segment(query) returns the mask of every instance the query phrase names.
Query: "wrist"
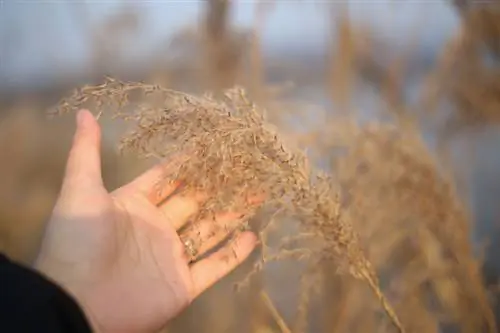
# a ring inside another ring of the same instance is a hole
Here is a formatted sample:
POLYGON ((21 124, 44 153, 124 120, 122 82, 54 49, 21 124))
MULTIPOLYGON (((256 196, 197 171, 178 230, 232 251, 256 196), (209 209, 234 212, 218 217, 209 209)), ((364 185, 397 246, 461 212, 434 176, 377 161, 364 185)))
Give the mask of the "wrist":
POLYGON ((79 327, 86 327, 90 332, 99 333, 103 332, 99 326, 95 316, 85 302, 82 297, 80 297, 65 283, 54 277, 53 274, 48 274, 46 270, 36 264, 33 268, 41 278, 51 285, 53 290, 50 303, 54 305, 57 311, 64 312, 60 315, 67 316, 71 320, 74 325, 79 325, 79 327))
POLYGON ((76 306, 86 321, 92 332, 97 333, 102 333, 103 331, 98 323, 96 317, 88 304, 86 304, 85 298, 80 296, 84 293, 79 293, 76 288, 71 287, 71 284, 62 277, 64 275, 55 274, 58 270, 54 267, 52 267, 40 257, 38 257, 33 266, 34 269, 62 291, 76 306))
POLYGON ((83 296, 84 292, 78 292, 78 289, 71 286, 65 283, 61 283, 60 286, 67 294, 76 304, 79 308, 82 314, 85 318, 93 333, 104 333, 105 331, 99 323, 97 316, 91 307, 83 296))
POLYGON ((84 301, 79 300, 75 297, 79 306, 81 310, 84 314, 92 330, 92 332, 97 333, 104 333, 104 330, 100 325, 96 317, 89 306, 86 305, 84 301))

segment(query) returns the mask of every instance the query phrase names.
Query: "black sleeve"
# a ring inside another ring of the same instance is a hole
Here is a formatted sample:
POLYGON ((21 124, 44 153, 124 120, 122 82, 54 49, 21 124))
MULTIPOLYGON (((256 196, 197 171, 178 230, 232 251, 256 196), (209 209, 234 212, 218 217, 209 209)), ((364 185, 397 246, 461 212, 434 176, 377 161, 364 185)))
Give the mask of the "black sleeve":
POLYGON ((33 270, 15 263, 0 254, 0 331, 5 333, 16 332, 36 332, 61 333, 66 332, 87 333, 92 331, 84 314, 73 298, 59 287, 33 270))

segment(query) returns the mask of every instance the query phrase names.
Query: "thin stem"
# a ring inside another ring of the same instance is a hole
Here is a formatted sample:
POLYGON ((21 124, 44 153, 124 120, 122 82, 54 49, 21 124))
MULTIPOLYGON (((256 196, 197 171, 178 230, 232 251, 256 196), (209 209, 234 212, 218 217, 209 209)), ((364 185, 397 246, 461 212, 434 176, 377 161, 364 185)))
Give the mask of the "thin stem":
POLYGON ((400 320, 392 307, 385 296, 382 292, 377 284, 367 273, 361 272, 362 275, 381 303, 382 307, 389 317, 400 333, 404 333, 406 332, 400 320))
POLYGON ((260 292, 260 296, 267 307, 270 310, 271 314, 279 327, 280 327, 282 333, 292 333, 292 332, 288 327, 286 323, 274 305, 272 301, 268 295, 265 291, 261 290, 260 292))

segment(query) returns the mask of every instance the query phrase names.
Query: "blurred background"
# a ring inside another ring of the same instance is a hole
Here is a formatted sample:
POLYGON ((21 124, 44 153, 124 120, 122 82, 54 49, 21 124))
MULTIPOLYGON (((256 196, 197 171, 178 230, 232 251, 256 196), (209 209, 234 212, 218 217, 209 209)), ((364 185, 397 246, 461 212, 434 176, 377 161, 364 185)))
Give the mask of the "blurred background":
MULTIPOLYGON (((378 119, 379 100, 384 100, 391 109, 403 110, 418 120, 421 135, 431 153, 442 156, 441 145, 444 141, 452 154, 449 163, 465 209, 471 213, 470 240, 474 257, 481 262, 484 286, 495 285, 500 268, 496 254, 500 247, 498 232, 500 181, 499 134, 497 127, 500 103, 500 4, 495 1, 478 3, 466 0, 391 1, 221 0, 134 1, 118 0, 56 1, 0 0, 0 248, 17 260, 29 263, 36 254, 42 229, 58 193, 66 156, 74 129, 73 114, 48 121, 44 114, 74 89, 89 84, 99 84, 105 76, 155 83, 193 93, 226 88, 238 83, 248 89, 257 102, 272 110, 286 105, 291 116, 294 106, 312 119, 309 125, 291 117, 296 131, 317 131, 315 107, 322 107, 334 114, 355 111, 358 119, 378 119)), ((250 267, 243 267, 207 293, 167 329, 172 332, 286 332, 265 301, 249 292, 233 295, 231 284, 241 278, 250 267)), ((251 290, 267 289, 285 322, 293 318, 300 274, 294 274, 294 262, 276 264, 258 278, 251 290)), ((147 166, 144 161, 118 155, 115 148, 117 136, 122 130, 109 119, 104 119, 103 170, 106 184, 111 190, 131 179, 147 166)), ((331 301, 312 306, 310 332, 386 332, 392 329, 385 326, 342 326, 319 312, 338 311, 330 303, 336 301, 340 282, 332 278, 337 285, 329 288, 331 301)), ((415 332, 438 332, 449 329, 453 332, 480 332, 484 327, 458 324, 454 326, 437 325, 435 330, 413 328, 415 332)), ((343 314, 342 320, 351 321, 361 309, 353 305, 351 314, 343 314)), ((271 118, 279 122, 279 112, 271 113, 271 118)), ((467 314, 467 306, 456 313, 467 314)))

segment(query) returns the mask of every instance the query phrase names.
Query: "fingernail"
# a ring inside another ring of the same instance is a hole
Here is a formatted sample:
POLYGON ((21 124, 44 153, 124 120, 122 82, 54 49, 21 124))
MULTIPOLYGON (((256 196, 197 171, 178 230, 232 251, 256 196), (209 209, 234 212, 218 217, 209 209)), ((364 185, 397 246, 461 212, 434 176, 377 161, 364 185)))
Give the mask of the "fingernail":
POLYGON ((92 115, 90 113, 88 110, 82 109, 83 110, 79 110, 77 114, 77 125, 80 127, 85 127, 88 119, 90 118, 88 117, 92 115))

